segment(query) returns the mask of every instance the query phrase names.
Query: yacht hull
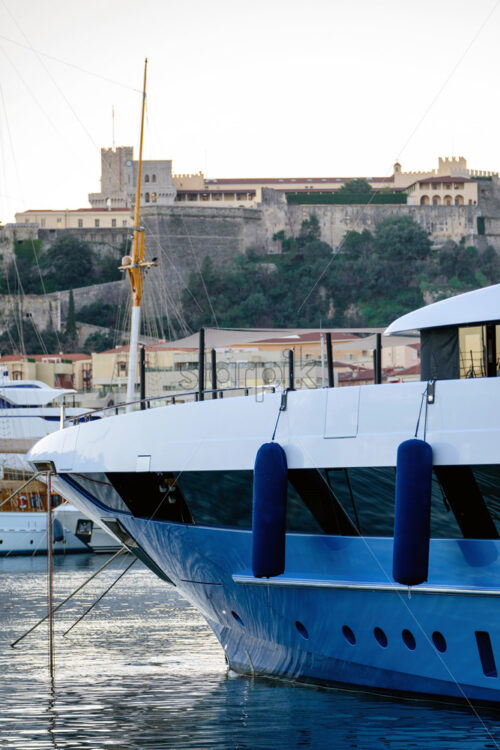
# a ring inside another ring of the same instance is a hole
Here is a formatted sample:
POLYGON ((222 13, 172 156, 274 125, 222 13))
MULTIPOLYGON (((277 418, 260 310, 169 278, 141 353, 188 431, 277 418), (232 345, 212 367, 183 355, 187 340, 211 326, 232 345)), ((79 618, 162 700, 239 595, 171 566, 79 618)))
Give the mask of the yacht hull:
MULTIPOLYGON (((0 512, 0 556, 9 555, 47 555, 47 512, 10 512, 0 512)), ((63 527, 64 538, 60 541, 54 541, 53 550, 54 554, 67 553, 89 552, 89 547, 67 529, 63 527)))
MULTIPOLYGON (((213 528, 142 519, 106 510, 84 493, 79 494, 78 505, 120 532, 132 551, 140 550, 204 616, 223 647, 230 667, 238 672, 405 693, 419 693, 456 699, 500 702, 500 687, 496 659, 500 659, 500 624, 497 617, 500 589, 500 540, 431 540, 429 581, 412 589, 394 584, 392 577, 392 538, 286 534, 286 573, 271 579, 255 578, 251 571, 251 531, 213 528)), ((75 495, 75 490, 60 475, 53 480, 61 494, 75 495)))

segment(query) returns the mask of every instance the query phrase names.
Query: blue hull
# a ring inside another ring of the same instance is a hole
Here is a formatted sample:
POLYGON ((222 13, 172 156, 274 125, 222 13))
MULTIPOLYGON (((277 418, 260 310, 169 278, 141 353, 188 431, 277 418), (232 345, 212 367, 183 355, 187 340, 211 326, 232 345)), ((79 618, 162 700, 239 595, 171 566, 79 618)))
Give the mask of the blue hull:
POLYGON ((78 500, 98 507, 100 519, 117 519, 144 552, 205 617, 225 651, 230 667, 239 672, 335 684, 346 684, 373 689, 496 702, 500 702, 500 680, 495 659, 500 660, 500 540, 431 540, 429 582, 409 590, 391 581, 393 539, 287 534, 285 574, 272 579, 255 579, 251 572, 251 531, 212 528, 143 519, 107 510, 79 494, 78 500))

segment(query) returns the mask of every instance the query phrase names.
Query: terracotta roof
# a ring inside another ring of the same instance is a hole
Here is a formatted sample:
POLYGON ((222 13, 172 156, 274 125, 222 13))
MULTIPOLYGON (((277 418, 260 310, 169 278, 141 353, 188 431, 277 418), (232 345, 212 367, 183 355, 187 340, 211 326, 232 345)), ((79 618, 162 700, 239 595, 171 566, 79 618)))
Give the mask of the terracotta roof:
POLYGON ((17 212, 18 214, 39 213, 60 213, 91 212, 89 213, 98 212, 109 213, 111 214, 115 212, 131 212, 130 208, 80 208, 76 209, 29 209, 25 211, 21 211, 17 212))
POLYGON ((459 183, 465 183, 476 182, 472 179, 464 176, 437 176, 417 180, 411 184, 422 183, 431 184, 442 183, 446 184, 459 183))
POLYGON ((190 194, 211 195, 219 193, 226 194, 231 194, 235 192, 242 192, 251 194, 255 195, 256 191, 251 189, 246 189, 242 188, 241 191, 237 190, 236 188, 232 189, 208 190, 205 188, 203 189, 177 189, 177 194, 190 194))
MULTIPOLYGON (((339 381, 345 382, 349 381, 350 382, 368 380, 374 380, 374 373, 373 369, 361 369, 356 372, 350 373, 345 373, 339 374, 339 381)), ((385 373, 382 374, 385 375, 385 373)))
POLYGON ((402 370, 398 370, 393 373, 396 375, 403 375, 420 374, 421 368, 420 362, 416 364, 411 366, 407 368, 402 370))
POLYGON ((216 178, 206 179, 205 183, 210 186, 217 185, 232 184, 236 185, 240 184, 252 184, 259 185, 264 183, 269 184, 279 184, 302 183, 310 182, 311 183, 331 183, 335 182, 340 183, 348 182, 357 179, 362 179, 368 182, 392 182, 394 179, 394 175, 387 177, 323 177, 275 178, 216 178))
MULTIPOLYGON (((129 345, 120 345, 122 346, 117 346, 110 349, 95 353, 95 354, 108 353, 129 353, 129 345)), ((154 351, 159 345, 144 344, 145 351, 154 351)))
MULTIPOLYGON (((287 334, 280 337, 276 337, 265 339, 256 339, 247 343, 247 345, 262 344, 274 344, 274 343, 293 346, 292 345, 312 342, 313 343, 320 343, 321 339, 321 336, 329 331, 314 331, 314 332, 287 334)), ((332 332, 332 341, 356 340, 359 338, 357 335, 340 332, 332 332)))
POLYGON ((11 362, 29 363, 28 360, 34 360, 37 362, 41 362, 44 360, 69 360, 73 361, 86 360, 91 360, 91 355, 83 353, 50 353, 48 354, 29 354, 25 355, 21 354, 14 354, 4 355, 0 357, 0 363, 11 362))

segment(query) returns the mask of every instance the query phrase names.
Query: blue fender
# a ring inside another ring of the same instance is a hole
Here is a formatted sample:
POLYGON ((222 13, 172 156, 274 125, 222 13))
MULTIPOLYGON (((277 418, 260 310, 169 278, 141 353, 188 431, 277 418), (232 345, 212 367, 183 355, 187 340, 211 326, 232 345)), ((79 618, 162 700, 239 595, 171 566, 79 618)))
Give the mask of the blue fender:
POLYGON ((286 455, 283 449, 279 444, 273 442, 262 445, 258 451, 255 462, 254 471, 253 495, 252 546, 252 569, 255 577, 269 577, 278 575, 283 573, 285 568, 285 545, 286 511, 288 473, 286 455))
POLYGON ((431 496, 432 482, 432 448, 426 441, 411 439, 400 444, 397 454, 397 466, 395 500, 394 538, 393 557, 393 576, 395 581, 408 586, 418 584, 427 580, 429 560, 431 496))

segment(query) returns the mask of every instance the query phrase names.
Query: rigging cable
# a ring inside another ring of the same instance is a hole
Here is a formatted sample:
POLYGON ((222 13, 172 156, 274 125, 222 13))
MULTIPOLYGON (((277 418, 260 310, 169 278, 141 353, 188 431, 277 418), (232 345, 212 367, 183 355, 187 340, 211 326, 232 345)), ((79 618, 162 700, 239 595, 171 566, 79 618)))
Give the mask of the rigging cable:
MULTIPOLYGON (((500 0, 497 0, 494 6, 482 23, 463 53, 448 75, 444 82, 436 94, 399 152, 398 158, 404 151, 438 99, 443 92, 456 71, 472 47, 474 43, 497 8, 500 4, 500 0)), ((345 242, 345 235, 336 251, 331 257, 316 281, 306 296, 298 309, 299 313, 323 277, 334 260, 338 255, 342 249, 345 242)), ((353 223, 352 231, 356 231, 359 226, 362 213, 362 209, 358 209, 358 214, 353 223)), ((366 205, 370 205, 381 188, 374 190, 370 199, 366 205)))

